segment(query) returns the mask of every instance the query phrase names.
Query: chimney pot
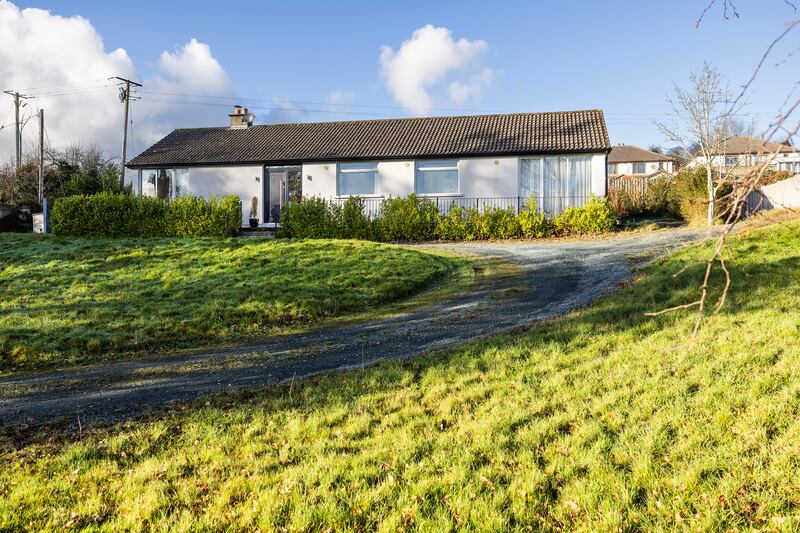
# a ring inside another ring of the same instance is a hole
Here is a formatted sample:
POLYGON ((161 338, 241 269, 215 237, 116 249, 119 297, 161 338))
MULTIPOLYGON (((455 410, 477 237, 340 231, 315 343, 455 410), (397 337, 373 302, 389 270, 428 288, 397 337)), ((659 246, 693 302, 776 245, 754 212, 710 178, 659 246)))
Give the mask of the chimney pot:
POLYGON ((254 117, 253 115, 248 113, 248 109, 236 104, 232 113, 228 115, 230 120, 230 127, 233 129, 244 129, 249 128, 252 124, 254 117))

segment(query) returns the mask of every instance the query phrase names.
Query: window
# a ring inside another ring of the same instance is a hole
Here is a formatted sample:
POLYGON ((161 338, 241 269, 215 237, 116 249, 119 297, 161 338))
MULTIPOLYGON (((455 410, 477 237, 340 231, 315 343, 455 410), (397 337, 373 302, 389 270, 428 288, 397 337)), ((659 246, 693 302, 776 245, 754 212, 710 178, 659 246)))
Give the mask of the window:
POLYGON ((646 164, 642 162, 640 163, 632 163, 632 174, 645 174, 646 172, 646 164))
POLYGON ((618 168, 617 164, 608 164, 607 167, 607 173, 610 174, 617 174, 617 170, 618 168))
POLYGON ((142 171, 142 195, 151 196, 167 200, 172 199, 188 192, 188 169, 151 169, 142 171))
POLYGON ((558 214, 568 207, 578 207, 583 205, 589 198, 591 194, 591 156, 580 156, 570 155, 539 158, 524 158, 520 160, 520 196, 526 198, 532 195, 542 211, 552 215, 558 214))
POLYGON ((419 161, 416 163, 415 182, 415 193, 425 195, 438 195, 459 194, 458 160, 439 160, 437 161, 419 161))
POLYGON ((725 166, 736 166, 738 163, 738 157, 729 156, 725 156, 725 166))
POLYGON ((337 196, 364 195, 375 195, 378 175, 377 163, 354 162, 356 163, 339 163, 338 168, 337 191, 337 196))
POLYGON ((532 195, 537 202, 537 206, 541 204, 541 174, 542 158, 527 158, 520 160, 520 191, 519 196, 527 200, 532 195))

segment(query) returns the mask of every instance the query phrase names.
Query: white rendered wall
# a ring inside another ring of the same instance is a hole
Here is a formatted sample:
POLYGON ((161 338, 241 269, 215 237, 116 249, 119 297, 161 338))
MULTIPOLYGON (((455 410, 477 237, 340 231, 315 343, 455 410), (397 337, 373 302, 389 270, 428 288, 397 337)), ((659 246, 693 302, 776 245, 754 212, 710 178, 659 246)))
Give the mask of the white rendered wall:
POLYGON ((591 164, 591 181, 592 185, 591 190, 592 194, 597 197, 606 197, 607 177, 607 159, 606 154, 593 154, 591 164))
POLYGON ((415 169, 413 160, 405 161, 388 161, 378 163, 378 167, 379 177, 376 192, 379 196, 388 197, 404 197, 408 196, 414 192, 415 182, 414 175, 415 169))
POLYGON ((519 188, 519 157, 494 157, 492 158, 476 158, 460 159, 459 167, 460 192, 462 196, 473 198, 486 198, 517 197, 519 188))
POLYGON ((319 197, 327 199, 335 197, 337 184, 336 179, 336 162, 328 163, 302 164, 303 179, 302 184, 302 195, 309 198, 314 197, 319 197))

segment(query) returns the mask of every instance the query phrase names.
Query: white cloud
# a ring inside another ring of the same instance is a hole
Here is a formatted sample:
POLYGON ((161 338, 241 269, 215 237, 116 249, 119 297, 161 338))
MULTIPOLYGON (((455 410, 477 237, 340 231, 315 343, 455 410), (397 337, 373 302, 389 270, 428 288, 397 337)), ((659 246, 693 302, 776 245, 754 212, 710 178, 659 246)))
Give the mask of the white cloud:
POLYGON ((334 90, 327 95, 326 102, 333 105, 347 104, 354 101, 354 95, 349 92, 341 90, 334 90))
MULTIPOLYGON (((6 0, 0 0, 0 89, 34 88, 29 93, 42 95, 26 101, 25 116, 35 113, 38 108, 44 108, 48 138, 52 146, 64 146, 74 143, 95 144, 106 150, 110 157, 117 157, 121 140, 123 106, 114 87, 101 87, 111 83, 106 79, 112 75, 140 80, 133 62, 124 49, 106 50, 103 39, 87 19, 80 17, 60 17, 41 9, 21 9, 6 0)), ((229 95, 233 93, 228 76, 207 45, 194 39, 175 50, 162 53, 156 65, 156 75, 142 81, 144 91, 167 93, 213 95, 229 95)), ((188 105, 192 99, 179 96, 142 94, 142 99, 132 102, 133 127, 129 134, 129 154, 134 155, 174 128, 203 125, 225 125, 228 111, 225 107, 188 105)), ((13 155, 13 127, 0 130, 0 157, 5 158, 13 155)), ((23 130, 24 150, 34 149, 34 140, 38 135, 34 119, 23 130)), ((4 119, 12 101, 9 96, 0 94, 0 120, 4 119)), ((13 111, 4 122, 13 121, 13 111)))
POLYGON ((231 111, 224 106, 224 101, 217 101, 219 106, 193 105, 199 102, 209 103, 208 98, 178 96, 182 95, 230 95, 234 93, 227 74, 219 62, 214 58, 208 45, 193 39, 173 52, 166 51, 161 54, 157 67, 158 72, 151 78, 144 80, 143 99, 135 103, 140 128, 136 131, 136 141, 142 144, 136 147, 138 151, 155 142, 176 127, 225 125, 227 119, 225 115, 231 111), (159 99, 163 102, 153 102, 152 99, 159 99))
MULTIPOLYGON (((107 83, 108 76, 136 77, 132 61, 124 50, 106 51, 102 39, 88 20, 80 17, 62 18, 40 9, 19 9, 11 3, 0 0, 0 89, 43 88, 32 92, 43 94, 70 91, 74 93, 26 100, 24 117, 44 107, 48 135, 52 143, 68 144, 72 142, 101 143, 110 138, 118 138, 122 120, 122 109, 114 89, 90 90, 107 83)), ((13 127, 0 131, 0 150, 4 157, 13 153, 13 127)), ((31 122, 23 131, 23 144, 38 134, 31 122)), ((5 117, 5 111, 11 104, 11 97, 0 94, 0 111, 5 117)))
POLYGON ((453 103, 462 104, 470 100, 477 100, 496 77, 496 72, 484 64, 489 45, 483 40, 454 39, 448 28, 427 25, 414 31, 410 39, 404 41, 396 51, 389 46, 381 46, 380 62, 385 83, 393 98, 410 112, 417 115, 429 114, 434 106, 434 101, 440 92, 453 103))

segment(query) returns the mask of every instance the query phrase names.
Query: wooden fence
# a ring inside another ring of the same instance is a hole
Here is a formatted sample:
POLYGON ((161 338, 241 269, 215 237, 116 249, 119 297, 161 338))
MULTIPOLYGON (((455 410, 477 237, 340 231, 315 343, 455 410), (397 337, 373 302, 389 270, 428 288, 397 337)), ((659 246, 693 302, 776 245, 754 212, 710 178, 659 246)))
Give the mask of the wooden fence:
POLYGON ((614 189, 623 190, 628 193, 630 197, 643 197, 649 187, 650 181, 647 176, 631 176, 627 175, 614 178, 610 178, 608 183, 609 187, 609 190, 614 189))

